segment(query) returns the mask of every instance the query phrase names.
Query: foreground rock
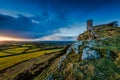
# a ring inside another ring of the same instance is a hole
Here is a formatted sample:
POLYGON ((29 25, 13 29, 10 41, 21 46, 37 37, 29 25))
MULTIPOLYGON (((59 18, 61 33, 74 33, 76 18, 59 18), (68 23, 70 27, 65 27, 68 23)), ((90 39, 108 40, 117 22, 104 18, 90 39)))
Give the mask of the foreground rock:
MULTIPOLYGON (((98 59, 105 57, 108 58, 114 57, 110 55, 112 54, 111 51, 107 50, 102 50, 106 52, 107 53, 103 54, 102 53, 98 48, 97 50, 97 46, 103 46, 100 41, 99 43, 97 40, 88 40, 86 41, 78 41, 72 44, 67 50, 65 55, 63 55, 63 57, 59 60, 58 65, 58 70, 61 70, 62 64, 63 61, 67 58, 68 54, 74 54, 81 55, 81 60, 92 60, 95 59, 93 60, 98 59)), ((107 40, 102 38, 99 40, 103 41, 107 40)))

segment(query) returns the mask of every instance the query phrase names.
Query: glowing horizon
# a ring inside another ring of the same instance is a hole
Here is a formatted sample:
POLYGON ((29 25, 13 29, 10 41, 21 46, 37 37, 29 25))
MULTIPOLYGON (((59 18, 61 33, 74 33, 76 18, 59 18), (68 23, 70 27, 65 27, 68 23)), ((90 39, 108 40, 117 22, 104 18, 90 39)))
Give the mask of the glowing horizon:
POLYGON ((0 41, 31 41, 29 39, 17 38, 12 37, 0 36, 0 41))
POLYGON ((117 22, 120 23, 120 0, 75 0, 0 0, 0 36, 8 36, 7 38, 1 37, 1 41, 7 40, 7 41, 11 40, 20 41, 28 40, 27 41, 31 40, 34 41, 38 40, 39 41, 53 41, 57 40, 62 41, 76 40, 75 36, 77 35, 77 36, 86 30, 86 20, 91 19, 93 19, 94 23, 94 25, 104 24, 115 21, 119 21, 117 22))

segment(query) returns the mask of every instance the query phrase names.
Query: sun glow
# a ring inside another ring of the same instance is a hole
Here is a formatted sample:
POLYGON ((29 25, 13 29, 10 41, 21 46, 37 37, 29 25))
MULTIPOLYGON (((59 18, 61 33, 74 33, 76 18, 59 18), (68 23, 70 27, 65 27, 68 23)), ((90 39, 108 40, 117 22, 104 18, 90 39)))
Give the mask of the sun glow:
POLYGON ((0 41, 26 41, 26 39, 15 38, 9 37, 0 36, 0 41))

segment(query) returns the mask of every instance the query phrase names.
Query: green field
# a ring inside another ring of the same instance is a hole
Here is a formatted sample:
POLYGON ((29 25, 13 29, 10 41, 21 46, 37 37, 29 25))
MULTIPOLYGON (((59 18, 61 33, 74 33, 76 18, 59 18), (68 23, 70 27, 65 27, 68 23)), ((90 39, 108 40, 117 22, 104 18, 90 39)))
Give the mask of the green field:
MULTIPOLYGON (((56 43, 56 45, 50 44, 47 43, 47 45, 45 44, 36 44, 32 43, 32 44, 29 43, 25 44, 19 43, 15 43, 16 44, 14 45, 5 45, 7 44, 0 45, 1 48, 0 49, 1 53, 0 51, 0 80, 7 80, 11 79, 12 80, 16 78, 22 78, 19 75, 27 71, 28 70, 30 70, 30 75, 31 73, 33 74, 38 73, 35 71, 39 71, 39 67, 41 70, 41 67, 45 68, 46 66, 50 64, 50 62, 57 58, 61 53, 60 51, 65 47, 63 45, 62 48, 60 43, 59 47, 56 43), (35 66, 35 70, 31 68, 34 68, 35 66), (38 65, 40 66, 37 66, 38 65)), ((15 44, 13 43, 11 43, 11 44, 15 44)))
POLYGON ((3 58, 0 58, 0 70, 4 69, 13 65, 19 62, 20 62, 33 58, 35 58, 42 55, 46 53, 56 52, 60 50, 61 49, 56 49, 54 50, 48 50, 36 52, 28 54, 24 54, 20 55, 7 57, 3 58))
MULTIPOLYGON (((9 55, 15 54, 19 54, 26 50, 27 49, 29 48, 27 47, 21 47, 23 48, 19 47, 21 48, 15 48, 4 50, 2 52, 9 55)), ((3 53, 3 55, 4 55, 4 54, 3 53)), ((1 56, 2 56, 2 55, 1 54, 1 56)))
POLYGON ((0 56, 5 56, 9 55, 9 54, 2 52, 0 52, 0 56))

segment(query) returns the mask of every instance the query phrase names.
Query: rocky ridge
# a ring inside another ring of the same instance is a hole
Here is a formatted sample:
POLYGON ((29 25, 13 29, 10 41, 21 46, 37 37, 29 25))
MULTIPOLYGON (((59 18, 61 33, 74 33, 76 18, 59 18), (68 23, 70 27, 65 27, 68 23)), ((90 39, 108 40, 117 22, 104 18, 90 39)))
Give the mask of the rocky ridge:
POLYGON ((120 28, 118 27, 109 27, 107 28, 103 26, 104 29, 101 30, 106 30, 102 32, 106 33, 104 34, 100 32, 102 31, 98 31, 101 27, 100 28, 94 27, 98 29, 94 29, 96 30, 94 31, 100 35, 100 38, 96 39, 94 39, 88 40, 86 36, 87 36, 86 33, 81 34, 78 38, 78 41, 77 41, 72 44, 67 48, 65 53, 64 54, 60 59, 58 62, 58 71, 52 74, 47 77, 47 80, 55 80, 53 79, 68 80, 102 80, 106 79, 107 80, 119 80, 120 78, 120 65, 119 61, 120 59, 119 52, 120 54, 119 48, 120 44, 119 46, 120 38, 118 33, 120 30, 120 28), (111 33, 112 35, 109 34, 111 29, 112 29, 111 33), (107 30, 107 32, 105 32, 105 31, 107 30), (106 76, 107 75, 109 76, 106 76))

